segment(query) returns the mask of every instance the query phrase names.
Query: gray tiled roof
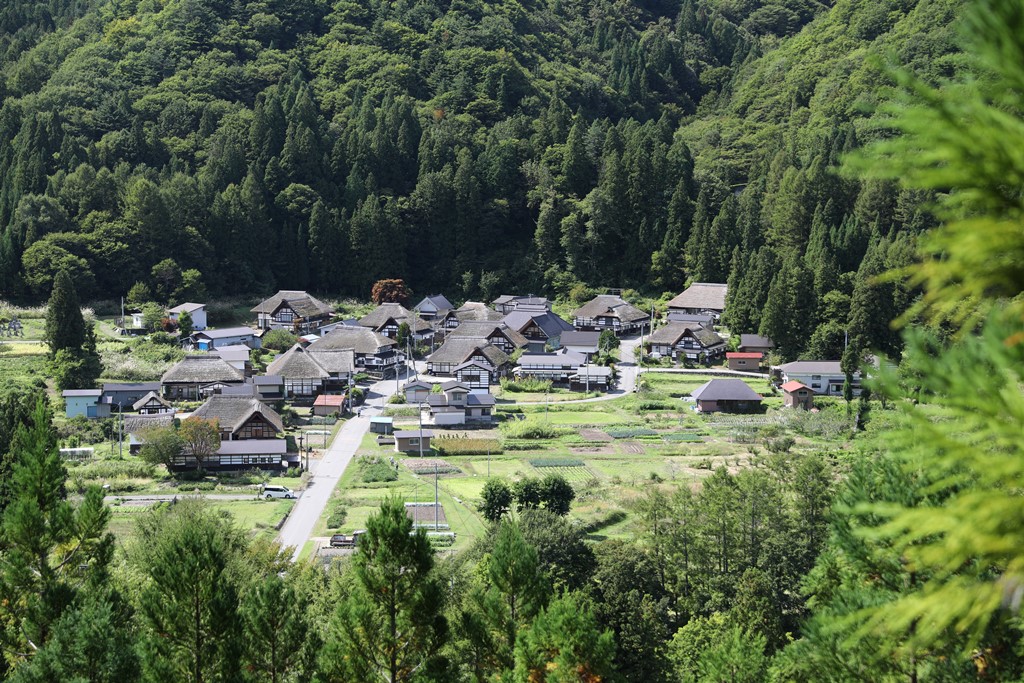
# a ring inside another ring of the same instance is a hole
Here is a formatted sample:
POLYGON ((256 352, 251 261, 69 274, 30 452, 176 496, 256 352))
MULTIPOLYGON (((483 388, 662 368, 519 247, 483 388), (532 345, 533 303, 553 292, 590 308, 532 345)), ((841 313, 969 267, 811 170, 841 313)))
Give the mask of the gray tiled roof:
POLYGON ((436 295, 427 295, 417 306, 417 311, 426 302, 428 302, 434 306, 438 311, 453 309, 454 306, 444 295, 438 294, 436 295))
POLYGON ((725 307, 727 292, 727 285, 715 283, 693 283, 691 286, 671 300, 668 304, 669 308, 703 309, 723 311, 725 307))
POLYGON ((217 355, 191 355, 184 358, 165 372, 161 379, 161 383, 208 383, 220 381, 228 383, 244 381, 243 373, 229 364, 217 355))
POLYGON ((780 369, 788 374, 794 373, 805 374, 805 373, 827 375, 842 375, 841 361, 800 360, 780 365, 780 369))
POLYGON ((533 320, 549 338, 558 337, 564 332, 574 330, 573 326, 551 312, 545 312, 517 309, 507 315, 503 321, 508 327, 520 332, 527 327, 533 320))
POLYGON ((308 348, 312 350, 331 350, 352 349, 356 354, 367 355, 374 355, 380 351, 396 345, 396 342, 368 328, 358 327, 340 326, 323 335, 318 341, 311 344, 308 348))
POLYGON ((492 344, 476 338, 449 338, 434 353, 429 356, 427 360, 433 363, 447 363, 460 364, 465 362, 479 349, 492 365, 496 368, 510 361, 510 357, 497 347, 492 344))
POLYGON ((333 314, 333 308, 304 291, 290 290, 282 290, 250 310, 255 313, 273 314, 283 303, 287 302, 290 308, 304 318, 333 314))
POLYGON ((741 351, 745 347, 774 348, 774 343, 771 339, 755 334, 741 334, 739 348, 741 351))
POLYGON ((620 297, 615 295, 599 295, 572 313, 573 317, 594 319, 600 317, 611 317, 616 318, 623 322, 632 322, 649 319, 649 314, 628 303, 620 297))
POLYGON ((562 346, 567 346, 571 345, 578 346, 591 346, 596 347, 599 343, 601 333, 596 331, 566 331, 561 336, 561 342, 562 346))
POLYGON ((737 401, 762 401, 761 397, 742 380, 738 379, 713 379, 700 386, 692 392, 691 396, 698 400, 718 401, 722 400, 737 401))
POLYGON ((169 314, 186 312, 190 313, 201 309, 205 307, 205 304, 187 302, 169 309, 168 312, 169 314))
POLYGON ((530 365, 534 366, 563 367, 577 367, 586 364, 586 357, 582 354, 562 350, 564 351, 557 353, 529 354, 525 354, 520 357, 519 362, 520 366, 530 365))
POLYGON ((255 413, 261 413, 278 432, 282 432, 284 427, 280 416, 274 411, 257 399, 240 396, 213 395, 191 415, 194 417, 209 420, 217 420, 221 427, 225 427, 234 432, 255 413))

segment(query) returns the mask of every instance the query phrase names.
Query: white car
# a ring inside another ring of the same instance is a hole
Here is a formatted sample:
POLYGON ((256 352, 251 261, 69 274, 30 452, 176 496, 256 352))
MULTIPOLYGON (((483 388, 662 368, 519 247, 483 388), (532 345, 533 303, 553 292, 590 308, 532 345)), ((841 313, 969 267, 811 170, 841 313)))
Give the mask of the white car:
POLYGON ((269 500, 275 498, 293 499, 297 496, 291 490, 284 486, 276 485, 264 485, 261 489, 261 495, 264 499, 269 500))

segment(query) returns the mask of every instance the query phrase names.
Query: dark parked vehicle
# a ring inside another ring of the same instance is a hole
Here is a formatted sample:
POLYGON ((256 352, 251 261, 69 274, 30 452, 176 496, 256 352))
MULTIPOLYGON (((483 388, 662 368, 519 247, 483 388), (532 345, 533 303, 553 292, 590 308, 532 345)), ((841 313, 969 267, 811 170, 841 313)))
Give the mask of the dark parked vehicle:
POLYGON ((353 532, 351 535, 341 534, 336 534, 331 536, 329 543, 330 547, 339 548, 353 548, 357 545, 359 538, 365 531, 362 530, 353 532))

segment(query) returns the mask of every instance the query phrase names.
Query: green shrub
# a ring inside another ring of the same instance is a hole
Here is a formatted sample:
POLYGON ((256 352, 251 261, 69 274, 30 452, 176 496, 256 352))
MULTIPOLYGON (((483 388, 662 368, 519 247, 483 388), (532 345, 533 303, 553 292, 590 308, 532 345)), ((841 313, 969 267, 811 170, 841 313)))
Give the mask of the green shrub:
POLYGON ((406 404, 407 402, 405 395, 401 393, 398 393, 391 396, 388 401, 389 404, 396 405, 406 404))
POLYGON ((535 440, 540 439, 553 439, 563 435, 573 433, 574 429, 565 427, 558 427, 545 420, 539 419, 528 419, 502 423, 500 430, 506 438, 535 440))
POLYGON ((549 380, 545 380, 529 377, 524 377, 517 380, 502 378, 500 384, 503 391, 513 393, 521 393, 525 392, 534 393, 549 392, 552 388, 552 382, 549 380))
POLYGON ((398 476, 396 470, 389 462, 378 456, 364 456, 357 459, 356 464, 361 481, 365 483, 382 482, 388 482, 397 480, 398 476))
POLYGON ((288 350, 297 343, 298 339, 295 335, 288 331, 283 329, 277 329, 266 332, 262 338, 262 347, 273 350, 282 352, 288 350))
POLYGON ((187 492, 194 491, 212 491, 216 489, 218 483, 210 481, 199 481, 197 482, 185 482, 179 483, 177 487, 179 491, 187 492))
POLYGON ((327 518, 326 522, 328 529, 337 529, 343 525, 347 517, 347 507, 344 501, 336 501, 333 505, 327 518))

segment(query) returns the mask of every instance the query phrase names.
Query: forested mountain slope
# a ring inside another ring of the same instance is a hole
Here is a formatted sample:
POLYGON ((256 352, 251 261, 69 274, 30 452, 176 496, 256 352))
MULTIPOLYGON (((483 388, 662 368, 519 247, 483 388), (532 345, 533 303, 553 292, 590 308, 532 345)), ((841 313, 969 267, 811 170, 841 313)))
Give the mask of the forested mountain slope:
POLYGON ((867 276, 908 259, 913 235, 929 225, 918 209, 926 198, 881 182, 860 183, 832 173, 839 156, 875 135, 867 124, 883 75, 871 59, 880 55, 911 66, 927 80, 955 73, 954 0, 841 0, 833 5, 801 0, 499 0, 412 0, 328 3, 324 0, 52 0, 48 4, 19 0, 0 8, 0 139, 11 142, 0 149, 0 296, 45 297, 56 269, 70 266, 83 297, 117 298, 169 256, 176 263, 160 272, 165 283, 194 268, 213 293, 265 292, 280 287, 365 296, 374 279, 403 276, 417 292, 442 289, 456 297, 490 298, 504 288, 568 295, 577 285, 631 287, 654 293, 679 289, 688 278, 732 283, 729 317, 735 329, 759 329, 775 336, 791 356, 810 343, 816 353, 833 353, 849 325, 865 344, 889 349, 896 343, 881 317, 899 311, 912 293, 864 285, 867 276), (855 316, 867 309, 875 318, 858 327, 855 316))

